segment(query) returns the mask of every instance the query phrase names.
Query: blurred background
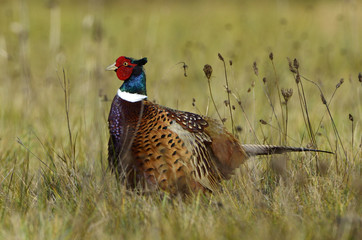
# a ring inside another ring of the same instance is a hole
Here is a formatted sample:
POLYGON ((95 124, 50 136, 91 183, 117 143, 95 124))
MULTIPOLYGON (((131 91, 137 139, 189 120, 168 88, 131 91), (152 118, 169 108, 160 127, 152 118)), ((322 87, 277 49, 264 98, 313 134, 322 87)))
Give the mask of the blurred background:
POLYGON ((229 238, 264 239, 330 239, 352 239, 360 233, 361 217, 361 147, 362 17, 362 0, 294 1, 290 0, 230 1, 205 0, 195 1, 130 0, 126 1, 98 0, 0 0, 0 239, 112 239, 122 236, 126 239, 154 238, 213 239, 229 238), (108 114, 111 102, 121 84, 114 73, 104 70, 121 55, 135 58, 148 57, 146 66, 148 99, 166 106, 193 112, 224 120, 224 125, 244 143, 288 144, 294 146, 309 146, 336 152, 338 154, 294 154, 248 161, 226 185, 226 191, 204 201, 198 197, 190 204, 157 196, 149 198, 125 191, 107 169, 108 114), (208 81, 203 71, 205 63, 213 67, 210 86, 219 117, 210 96, 208 81), (296 67, 298 62, 301 83, 296 84, 296 67), (330 115, 322 101, 320 90, 329 107, 330 115), (225 73, 231 95, 227 96, 225 73), (307 108, 310 124, 305 123, 307 108), (282 88, 289 98, 282 96, 282 88), (233 113, 233 125, 229 112, 233 113), (224 62, 218 56, 220 52, 224 62))
MULTIPOLYGON (((15 138, 26 140, 29 146, 36 145, 35 135, 58 149, 68 145, 68 141, 64 97, 64 72, 68 82, 70 126, 80 143, 78 153, 85 152, 81 160, 99 158, 100 153, 103 157, 107 135, 107 116, 111 100, 120 84, 114 73, 105 71, 105 67, 114 62, 116 58, 122 55, 136 58, 147 57, 149 61, 146 66, 149 98, 163 105, 217 117, 215 109, 210 102, 207 80, 202 71, 204 64, 209 64, 214 68, 211 84, 216 104, 223 118, 227 118, 226 126, 231 129, 228 110, 224 103, 226 96, 223 62, 216 56, 220 52, 225 59, 230 88, 242 103, 245 111, 244 116, 238 107, 234 116, 236 124, 243 129, 253 128, 265 138, 264 132, 257 131, 260 127, 259 119, 263 119, 272 125, 277 126, 268 98, 276 105, 279 96, 274 83, 278 81, 281 88, 296 88, 295 81, 289 69, 287 58, 298 59, 302 74, 320 85, 329 100, 341 77, 346 82, 334 97, 330 107, 341 130, 349 127, 348 113, 361 117, 361 96, 358 75, 362 68, 361 47, 362 31, 361 1, 292 1, 288 0, 266 1, 134 1, 91 0, 87 1, 24 0, 2 1, 0 3, 0 154, 8 155, 19 147, 15 138), (258 69, 258 77, 253 69, 254 61, 258 69), (249 117, 251 125, 246 123, 245 116, 249 117), (272 62, 268 56, 271 52, 274 57, 272 62), (267 83, 261 81, 265 76, 267 83)), ((293 128, 289 133, 300 145, 305 133, 298 100, 295 96, 289 103, 289 113, 293 128)), ((326 113, 317 87, 307 82, 305 86, 311 112, 317 126, 326 113)), ((256 142, 247 131, 241 137, 243 141, 256 142)), ((267 134, 271 140, 275 134, 272 127, 267 134)), ((237 105, 237 98, 232 98, 232 104, 237 105)), ((282 108, 278 106, 275 110, 279 115, 282 108)), ((274 142, 281 141, 277 136, 274 142)))

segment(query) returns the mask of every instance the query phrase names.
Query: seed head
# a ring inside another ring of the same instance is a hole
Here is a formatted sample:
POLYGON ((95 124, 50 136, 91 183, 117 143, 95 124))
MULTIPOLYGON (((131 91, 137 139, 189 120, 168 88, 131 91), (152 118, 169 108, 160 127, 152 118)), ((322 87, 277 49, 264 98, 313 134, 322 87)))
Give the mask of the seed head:
POLYGON ((349 120, 353 122, 354 120, 352 114, 349 114, 349 120))
POLYGON ((219 53, 218 52, 218 57, 221 61, 225 61, 224 60, 223 56, 219 53))
POLYGON ((187 71, 188 65, 184 62, 182 62, 183 64, 184 76, 187 77, 187 71))
POLYGON ((342 77, 339 82, 336 86, 336 88, 338 88, 343 84, 344 80, 342 77))
POLYGON ((283 96, 286 103, 287 103, 289 99, 290 99, 293 94, 293 90, 292 88, 288 89, 286 89, 282 88, 281 90, 282 96, 283 96))
POLYGON ((229 101, 228 100, 224 100, 225 107, 226 106, 230 105, 229 104, 229 101))
POLYGON ((265 85, 267 81, 266 77, 263 77, 263 82, 265 85))
POLYGON ((233 63, 232 60, 229 60, 230 67, 231 66, 232 66, 233 63))
POLYGON ((327 102, 323 94, 321 94, 321 99, 324 105, 325 104, 326 106, 327 102))
POLYGON ((294 68, 290 59, 291 58, 287 58, 288 63, 289 67, 289 70, 293 73, 297 73, 297 72, 294 68))
POLYGON ((259 120, 261 124, 266 125, 267 123, 265 120, 261 119, 259 120))
POLYGON ((273 53, 272 51, 269 55, 269 58, 272 62, 273 60, 273 53))
POLYGON ((213 70, 211 66, 212 65, 207 64, 205 65, 204 66, 203 70, 205 74, 205 76, 207 77, 208 81, 211 77, 213 70))
POLYGON ((358 76, 359 82, 362 83, 362 73, 360 72, 358 76))
POLYGON ((242 127, 238 125, 238 126, 235 127, 235 129, 237 132, 241 132, 242 131, 242 127))
POLYGON ((293 62, 293 64, 294 68, 298 69, 299 67, 299 63, 297 59, 295 58, 293 62))
POLYGON ((295 79, 297 84, 300 82, 300 76, 301 75, 297 74, 295 79))
POLYGON ((258 76, 258 69, 256 61, 254 61, 253 64, 253 69, 256 76, 258 76))

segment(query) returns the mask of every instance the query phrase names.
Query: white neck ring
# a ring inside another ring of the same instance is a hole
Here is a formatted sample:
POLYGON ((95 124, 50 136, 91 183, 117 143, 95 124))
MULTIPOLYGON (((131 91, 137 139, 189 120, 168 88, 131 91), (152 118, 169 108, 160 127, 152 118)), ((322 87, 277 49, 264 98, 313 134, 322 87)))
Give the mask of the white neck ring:
POLYGON ((117 95, 124 100, 128 101, 129 102, 136 102, 141 101, 147 98, 147 96, 145 95, 134 93, 130 93, 122 91, 119 89, 118 88, 117 95))

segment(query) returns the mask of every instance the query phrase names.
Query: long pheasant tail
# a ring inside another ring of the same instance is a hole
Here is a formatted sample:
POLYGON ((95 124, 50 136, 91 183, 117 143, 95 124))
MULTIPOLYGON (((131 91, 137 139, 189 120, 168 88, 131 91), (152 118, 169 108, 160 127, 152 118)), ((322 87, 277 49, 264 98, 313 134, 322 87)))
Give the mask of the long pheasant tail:
POLYGON ((333 154, 333 152, 322 150, 312 149, 300 147, 279 146, 271 145, 266 145, 246 144, 242 144, 242 146, 246 153, 250 156, 264 155, 279 154, 287 152, 319 152, 333 154))

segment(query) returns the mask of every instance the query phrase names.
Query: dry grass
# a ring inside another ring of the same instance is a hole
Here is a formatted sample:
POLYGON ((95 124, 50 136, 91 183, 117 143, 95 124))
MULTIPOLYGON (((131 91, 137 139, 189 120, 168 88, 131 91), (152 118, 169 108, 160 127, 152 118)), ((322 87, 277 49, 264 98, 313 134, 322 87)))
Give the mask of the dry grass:
POLYGON ((264 2, 262 6, 251 1, 223 3, 205 1, 180 3, 153 2, 83 1, 31 1, 16 0, 0 2, 0 239, 138 239, 142 238, 219 239, 360 239, 362 222, 361 143, 361 73, 361 4, 357 1, 322 1, 318 3, 264 2), (245 143, 289 144, 295 146, 312 145, 321 149, 335 151, 336 155, 318 154, 296 154, 252 159, 238 170, 233 178, 225 183, 224 191, 211 196, 196 195, 185 201, 157 193, 141 195, 125 190, 107 170, 106 152, 107 132, 107 116, 112 98, 120 84, 112 73, 103 70, 120 55, 137 57, 147 56, 148 93, 151 99, 170 107, 197 112, 225 120, 225 125, 245 143), (209 79, 204 76, 203 66, 210 63, 214 71, 209 79), (223 63, 216 55, 222 53, 223 63), (224 84, 229 85, 229 94, 225 89, 224 84), (229 113, 233 116, 233 129, 229 113))

